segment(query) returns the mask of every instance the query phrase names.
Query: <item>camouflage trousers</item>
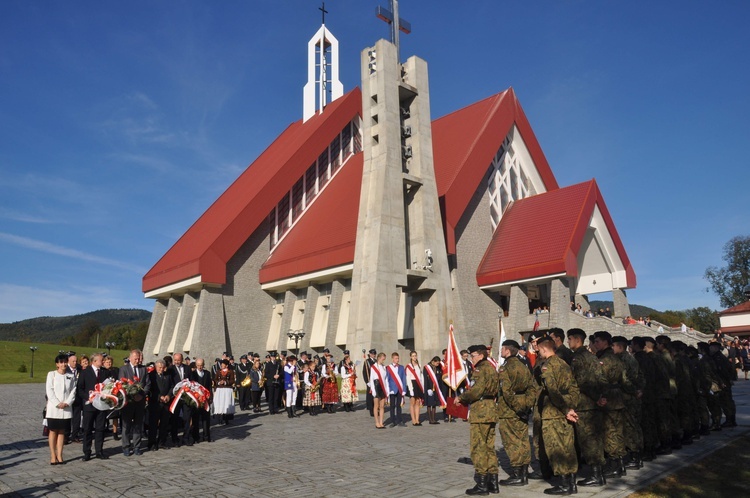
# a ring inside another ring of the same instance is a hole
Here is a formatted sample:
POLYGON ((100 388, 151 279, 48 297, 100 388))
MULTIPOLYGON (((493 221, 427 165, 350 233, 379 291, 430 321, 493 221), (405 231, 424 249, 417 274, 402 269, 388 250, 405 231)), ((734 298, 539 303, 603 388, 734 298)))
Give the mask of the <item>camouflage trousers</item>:
POLYGON ((602 465, 605 463, 604 450, 603 412, 599 410, 587 410, 583 411, 577 411, 579 418, 575 426, 575 431, 576 441, 582 457, 585 462, 589 465, 602 465))
POLYGON ((718 399, 718 393, 714 394, 709 394, 706 398, 706 400, 712 423, 715 424, 721 424, 722 413, 721 406, 718 399))
POLYGON ((677 414, 680 426, 683 432, 691 433, 696 431, 697 427, 697 418, 699 405, 697 405, 697 401, 694 396, 678 397, 676 405, 677 409, 677 414))
POLYGON ((476 473, 481 475, 494 474, 498 474, 498 461, 495 449, 495 423, 470 423, 470 454, 476 473))
POLYGON ((732 394, 731 387, 724 387, 718 394, 718 401, 721 408, 727 420, 734 420, 736 416, 736 406, 732 394))
POLYGON ((528 426, 527 422, 515 416, 514 418, 500 419, 498 423, 498 430, 500 434, 502 444, 509 458, 512 467, 518 467, 531 464, 531 449, 529 441, 528 426))
POLYGON ((541 440, 542 448, 539 450, 545 452, 555 475, 576 474, 578 470, 578 463, 575 448, 575 438, 573 425, 563 418, 556 419, 546 419, 542 421, 542 435, 541 440))
POLYGON ((656 414, 658 437, 661 446, 666 448, 671 446, 672 434, 672 421, 670 411, 670 404, 671 400, 667 399, 658 399, 655 406, 656 410, 656 414))
POLYGON ((649 451, 655 450, 659 445, 660 441, 658 435, 656 405, 655 403, 642 403, 641 424, 641 428, 643 436, 643 446, 644 450, 649 451))
POLYGON ((708 402, 706 394, 699 394, 697 397, 697 416, 700 427, 708 427, 710 424, 710 419, 708 407, 708 402))
POLYGON ((620 458, 626 455, 625 443, 624 439, 623 430, 625 422, 624 408, 617 410, 609 410, 604 412, 604 448, 606 455, 612 458, 620 458))
POLYGON ((642 408, 641 401, 634 398, 627 402, 623 413, 624 417, 623 434, 625 447, 631 451, 642 451, 644 446, 643 439, 643 434, 641 426, 642 408))

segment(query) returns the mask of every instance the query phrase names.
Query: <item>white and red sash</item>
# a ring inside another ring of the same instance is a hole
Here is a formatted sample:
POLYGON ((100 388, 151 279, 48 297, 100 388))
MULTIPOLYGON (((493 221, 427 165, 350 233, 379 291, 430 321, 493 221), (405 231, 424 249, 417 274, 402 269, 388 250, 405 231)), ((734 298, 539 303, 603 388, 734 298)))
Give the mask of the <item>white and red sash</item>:
POLYGON ((495 370, 497 370, 498 366, 498 364, 497 360, 496 360, 490 356, 487 356, 487 360, 488 360, 495 370))
POLYGON ((419 376, 416 371, 412 364, 410 364, 405 367, 409 369, 417 384, 421 392, 424 394, 424 388, 419 376))
POLYGON ((397 385, 399 389, 400 394, 404 397, 405 391, 405 390, 400 377, 398 374, 398 369, 396 368, 391 364, 387 368, 390 373, 392 378, 394 378, 397 385))
POLYGON ((433 390, 438 396, 441 406, 446 406, 447 404, 444 396, 443 396, 442 392, 439 388, 438 380, 436 375, 431 366, 429 364, 425 367, 432 381, 433 386, 433 390))
MULTIPOLYGON (((372 366, 371 370, 374 371, 377 376, 380 383, 383 391, 386 396, 388 395, 388 390, 386 386, 386 384, 380 371, 379 365, 376 363, 372 366)), ((376 392, 372 392, 373 396, 375 396, 378 394, 376 392)), ((372 373, 371 376, 372 378, 372 373)))

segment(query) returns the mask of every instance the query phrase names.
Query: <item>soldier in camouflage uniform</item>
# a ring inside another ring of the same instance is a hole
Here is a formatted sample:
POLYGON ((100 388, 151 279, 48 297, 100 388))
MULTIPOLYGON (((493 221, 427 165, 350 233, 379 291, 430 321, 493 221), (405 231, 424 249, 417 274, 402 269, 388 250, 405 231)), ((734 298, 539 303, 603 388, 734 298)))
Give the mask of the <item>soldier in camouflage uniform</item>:
POLYGON ((710 389, 710 384, 707 390, 701 371, 699 353, 697 348, 693 346, 687 346, 685 352, 690 368, 690 373, 696 397, 696 408, 694 415, 695 424, 698 429, 698 437, 710 435, 710 420, 708 411, 707 396, 710 389))
POLYGON ((664 335, 660 335, 655 338, 656 342, 656 352, 660 354, 666 366, 669 379, 670 391, 671 396, 669 406, 669 410, 671 433, 671 445, 672 449, 678 449, 682 448, 682 431, 680 421, 678 415, 678 392, 675 363, 669 350, 668 346, 671 341, 671 337, 664 335))
POLYGON ((470 427, 470 455, 477 475, 476 479, 477 483, 474 487, 466 490, 466 495, 487 495, 491 489, 494 493, 498 492, 498 462, 495 450, 495 428, 497 419, 496 398, 499 388, 497 372, 487 360, 487 350, 485 345, 475 345, 468 348, 474 369, 472 375, 473 386, 455 399, 455 403, 471 406, 469 417, 470 427))
POLYGON ((709 344, 705 342, 699 342, 697 345, 701 356, 699 360, 699 371, 701 388, 705 393, 706 403, 710 418, 709 431, 722 431, 721 422, 722 415, 720 405, 718 401, 718 394, 720 391, 722 382, 718 374, 714 361, 710 355, 710 351, 709 344))
POLYGON ((623 427, 625 422, 623 394, 623 389, 629 382, 626 376, 624 365, 615 355, 612 349, 612 335, 605 331, 599 331, 595 333, 594 347, 597 351, 596 355, 600 362, 607 385, 605 397, 607 401, 599 404, 604 407, 605 451, 610 460, 604 471, 605 477, 620 477, 626 475, 626 470, 624 466, 624 458, 626 454, 623 427))
POLYGON ((678 392, 676 401, 677 416, 682 432, 682 436, 681 445, 687 445, 692 444, 693 434, 698 432, 695 422, 695 416, 698 406, 691 374, 690 364, 686 355, 686 351, 687 345, 681 341, 671 341, 667 347, 674 360, 675 366, 675 375, 678 392))
POLYGON ((555 354, 565 361, 570 366, 572 359, 572 351, 564 344, 565 338, 565 332, 560 328, 555 327, 549 330, 549 335, 555 343, 556 349, 555 354))
POLYGON ((710 356, 714 361, 717 373, 721 381, 721 389, 718 394, 718 402, 726 418, 725 422, 720 427, 732 428, 737 426, 736 419, 736 407, 732 393, 732 383, 737 377, 736 369, 729 361, 727 357, 721 352, 722 348, 721 344, 714 342, 709 344, 710 356))
POLYGON ((669 374, 669 367, 667 362, 662 354, 656 350, 656 342, 654 338, 648 337, 644 337, 647 355, 652 359, 656 369, 654 388, 656 399, 656 421, 659 444, 655 452, 656 455, 666 455, 672 453, 672 420, 670 412, 670 406, 672 402, 672 391, 669 374))
POLYGON ((579 400, 579 390, 570 368, 564 361, 555 355, 554 341, 547 336, 538 341, 537 345, 542 362, 536 380, 540 388, 537 404, 541 413, 542 449, 547 454, 554 474, 562 477, 561 484, 544 490, 545 494, 558 495, 577 493, 575 478, 578 466, 575 448, 575 440, 573 424, 579 419, 574 409, 579 400))
POLYGON ((612 338, 613 350, 615 354, 621 361, 625 367, 625 372, 628 382, 623 385, 624 421, 623 434, 626 448, 629 452, 630 458, 625 468, 637 470, 643 467, 642 455, 643 449, 643 435, 641 427, 643 389, 646 385, 637 360, 627 350, 630 343, 624 336, 617 336, 612 338))
POLYGON ((536 385, 528 367, 521 362, 517 355, 520 346, 515 340, 507 340, 501 344, 501 356, 505 359, 505 363, 498 368, 499 381, 498 410, 498 428, 503 446, 508 456, 513 470, 508 479, 498 481, 500 485, 519 486, 528 484, 527 470, 531 460, 531 451, 528 432, 528 422, 530 413, 536 398, 536 385))
POLYGON ((580 390, 580 398, 575 410, 578 415, 578 421, 575 426, 576 441, 583 459, 592 469, 592 476, 576 483, 581 486, 602 486, 606 484, 606 480, 603 474, 603 467, 605 463, 604 446, 603 412, 597 404, 604 396, 605 382, 600 364, 595 355, 591 353, 585 345, 586 334, 582 329, 574 328, 567 331, 569 345, 572 352, 571 369, 580 390))
POLYGON ((656 423, 657 414, 656 411, 656 393, 655 386, 657 382, 656 377, 657 373, 652 354, 651 356, 645 351, 646 345, 645 339, 641 337, 634 337, 631 341, 631 349, 634 357, 639 365, 639 370, 643 377, 644 386, 642 390, 641 405, 641 426, 643 437, 643 449, 642 460, 651 461, 655 458, 655 453, 656 449, 659 445, 658 433, 656 423))

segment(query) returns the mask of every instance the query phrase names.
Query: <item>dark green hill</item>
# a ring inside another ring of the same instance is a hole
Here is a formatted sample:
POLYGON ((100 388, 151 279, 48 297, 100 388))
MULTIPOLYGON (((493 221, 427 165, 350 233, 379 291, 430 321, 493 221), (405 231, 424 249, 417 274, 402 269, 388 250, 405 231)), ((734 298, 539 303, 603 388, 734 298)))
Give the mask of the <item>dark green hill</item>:
POLYGON ((94 323, 103 329, 107 327, 115 328, 128 325, 134 328, 151 319, 151 312, 138 309, 104 309, 83 314, 63 317, 39 317, 11 323, 0 324, 0 340, 9 341, 31 341, 49 343, 58 343, 62 340, 80 333, 86 326, 94 323))

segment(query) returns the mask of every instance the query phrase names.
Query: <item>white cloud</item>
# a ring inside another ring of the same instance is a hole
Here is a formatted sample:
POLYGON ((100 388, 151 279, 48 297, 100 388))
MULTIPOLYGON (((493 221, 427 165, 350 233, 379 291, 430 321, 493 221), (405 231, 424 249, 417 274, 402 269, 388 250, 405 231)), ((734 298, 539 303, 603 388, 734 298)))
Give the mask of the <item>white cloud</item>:
POLYGON ((114 267, 139 274, 144 274, 147 270, 142 267, 128 263, 99 256, 74 249, 16 235, 0 232, 0 241, 4 241, 12 244, 31 249, 81 260, 85 261, 114 267))
POLYGON ((0 218, 21 222, 27 223, 42 224, 47 224, 56 223, 55 221, 23 212, 11 210, 4 208, 0 207, 0 218))

